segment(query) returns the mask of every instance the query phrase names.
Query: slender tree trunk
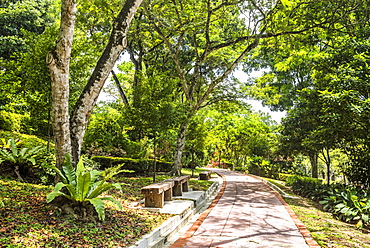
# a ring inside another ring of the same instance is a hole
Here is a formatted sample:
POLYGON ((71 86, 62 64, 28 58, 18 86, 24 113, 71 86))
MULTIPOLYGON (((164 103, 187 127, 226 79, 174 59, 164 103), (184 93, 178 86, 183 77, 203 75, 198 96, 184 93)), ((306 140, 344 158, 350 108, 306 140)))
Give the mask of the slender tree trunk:
POLYGON ((330 174, 331 160, 330 156, 329 149, 326 149, 327 156, 326 158, 327 174, 327 185, 330 185, 330 174))
POLYGON ((309 156, 310 161, 312 169, 312 178, 318 178, 318 157, 317 153, 311 153, 309 156))
POLYGON ((59 38, 53 51, 49 52, 47 56, 46 61, 49 67, 51 75, 52 101, 52 110, 53 132, 55 141, 56 159, 56 167, 61 168, 66 153, 71 153, 70 131, 69 118, 69 108, 68 104, 69 98, 69 69, 70 61, 76 14, 76 0, 63 0, 61 10, 61 24, 59 34, 59 38))
POLYGON ((127 42, 127 35, 130 24, 136 12, 142 1, 143 0, 127 0, 125 4, 114 23, 112 32, 109 41, 88 82, 75 106, 71 120, 71 135, 72 153, 73 161, 76 163, 79 159, 81 152, 82 143, 90 116, 95 105, 101 90, 106 80, 113 68, 119 56, 125 49, 127 42))
POLYGON ((181 175, 182 158, 182 154, 185 147, 186 133, 189 123, 189 121, 187 121, 181 125, 180 128, 177 139, 176 150, 175 150, 173 166, 171 171, 171 175, 173 175, 177 176, 181 175))
POLYGON ((125 93, 124 92, 118 79, 113 69, 111 72, 115 82, 120 95, 122 99, 122 100, 126 106, 129 106, 129 103, 125 93))
POLYGON ((156 157, 157 151, 157 144, 156 133, 154 138, 153 145, 153 149, 154 157, 153 172, 153 183, 157 182, 156 181, 156 177, 157 163, 157 155, 156 157))

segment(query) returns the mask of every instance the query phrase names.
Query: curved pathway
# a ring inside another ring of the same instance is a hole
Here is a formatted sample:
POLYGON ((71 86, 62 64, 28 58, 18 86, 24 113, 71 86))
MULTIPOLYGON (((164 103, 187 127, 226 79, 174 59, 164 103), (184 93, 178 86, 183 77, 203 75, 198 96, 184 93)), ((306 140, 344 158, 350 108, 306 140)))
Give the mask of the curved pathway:
POLYGON ((226 247, 231 248, 254 247, 268 248, 269 247, 294 247, 299 248, 316 247, 314 240, 311 245, 307 245, 306 241, 311 239, 308 237, 304 238, 293 219, 281 201, 273 191, 264 183, 250 176, 222 169, 208 169, 222 176, 224 180, 224 184, 219 195, 211 205, 199 218, 188 231, 173 244, 170 248, 182 247, 186 248, 193 247, 226 247))

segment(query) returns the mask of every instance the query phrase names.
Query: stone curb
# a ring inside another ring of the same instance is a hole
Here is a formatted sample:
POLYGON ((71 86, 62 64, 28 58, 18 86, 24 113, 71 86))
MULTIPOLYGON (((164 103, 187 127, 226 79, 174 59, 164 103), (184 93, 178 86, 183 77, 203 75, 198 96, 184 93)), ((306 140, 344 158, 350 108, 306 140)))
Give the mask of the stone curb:
POLYGON ((221 184, 216 180, 204 194, 204 199, 200 201, 193 201, 189 200, 184 202, 184 204, 189 204, 186 210, 182 214, 176 215, 172 217, 162 224, 162 225, 155 229, 150 233, 145 235, 138 241, 133 245, 129 248, 161 248, 165 247, 167 242, 175 237, 179 233, 180 229, 187 225, 190 221, 191 217, 200 212, 210 200, 213 197, 217 194, 220 189, 221 184))

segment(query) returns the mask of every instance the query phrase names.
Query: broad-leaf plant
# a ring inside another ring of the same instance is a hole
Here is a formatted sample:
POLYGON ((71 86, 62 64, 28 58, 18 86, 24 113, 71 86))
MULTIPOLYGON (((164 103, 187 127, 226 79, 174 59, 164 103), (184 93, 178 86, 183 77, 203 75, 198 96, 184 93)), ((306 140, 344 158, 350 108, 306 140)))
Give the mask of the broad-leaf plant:
MULTIPOLYGON (((60 197, 68 199, 71 206, 74 206, 73 210, 69 208, 72 212, 65 211, 65 212, 74 214, 76 218, 76 215, 83 215, 81 217, 85 217, 88 213, 85 211, 76 212, 76 205, 83 209, 88 209, 89 202, 93 206, 100 220, 105 220, 104 201, 110 201, 117 205, 121 209, 122 207, 120 203, 111 197, 103 197, 102 194, 107 191, 113 188, 120 190, 122 190, 120 183, 112 183, 107 181, 113 177, 113 176, 123 171, 120 169, 122 165, 115 167, 106 169, 105 171, 100 171, 93 169, 89 169, 85 167, 82 158, 80 159, 75 168, 72 163, 71 157, 68 153, 66 156, 61 170, 54 166, 51 166, 60 177, 62 181, 55 185, 54 189, 51 193, 47 195, 47 202, 49 203, 53 201, 58 197, 60 197)), ((64 211, 66 208, 66 204, 64 204, 64 211)))

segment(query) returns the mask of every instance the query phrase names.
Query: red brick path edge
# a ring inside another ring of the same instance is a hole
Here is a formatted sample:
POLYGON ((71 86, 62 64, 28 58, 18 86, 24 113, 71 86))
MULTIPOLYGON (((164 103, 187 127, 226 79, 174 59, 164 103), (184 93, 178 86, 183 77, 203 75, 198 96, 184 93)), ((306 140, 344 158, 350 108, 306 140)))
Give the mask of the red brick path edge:
MULTIPOLYGON (((307 244, 310 248, 314 248, 321 247, 312 237, 310 233, 303 223, 302 222, 291 208, 281 196, 281 195, 270 187, 266 182, 262 180, 262 182, 271 190, 284 206, 287 211, 293 220, 295 224, 304 238, 307 244)), ((255 176, 248 174, 248 176, 250 176, 258 180, 261 180, 261 179, 255 176)))
POLYGON ((219 192, 215 198, 208 207, 198 218, 188 230, 177 240, 169 247, 171 248, 182 248, 187 242, 189 238, 191 238, 206 218, 216 205, 223 194, 225 190, 226 184, 226 179, 223 175, 216 173, 223 178, 223 183, 219 192))

